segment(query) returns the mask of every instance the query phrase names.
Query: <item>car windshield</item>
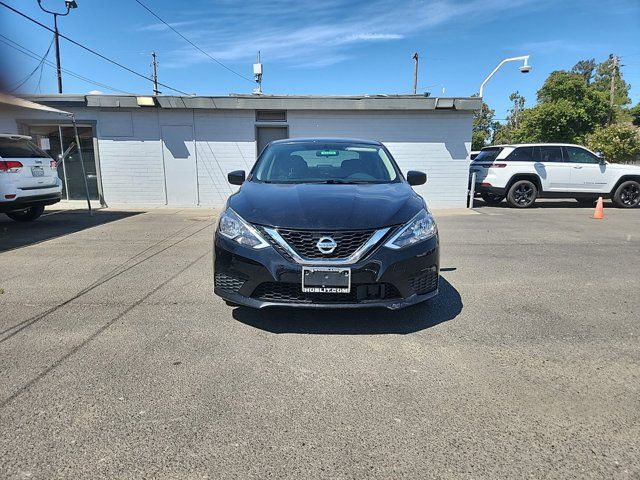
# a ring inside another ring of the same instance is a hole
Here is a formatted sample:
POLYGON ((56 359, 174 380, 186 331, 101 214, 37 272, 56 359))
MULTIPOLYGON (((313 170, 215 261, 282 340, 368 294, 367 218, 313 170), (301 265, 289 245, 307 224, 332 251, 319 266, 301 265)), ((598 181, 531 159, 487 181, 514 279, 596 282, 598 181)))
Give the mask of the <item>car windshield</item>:
POLYGON ((493 161, 503 149, 500 147, 493 147, 491 148, 483 148, 474 160, 475 162, 486 161, 493 161))
POLYGON ((351 143, 292 142, 271 144, 264 150, 255 167, 253 179, 261 182, 274 183, 387 183, 400 181, 399 173, 393 161, 384 149, 380 145, 351 143))
POLYGON ((17 139, 2 137, 0 137, 0 158, 49 158, 49 156, 32 142, 26 139, 21 138, 17 139))

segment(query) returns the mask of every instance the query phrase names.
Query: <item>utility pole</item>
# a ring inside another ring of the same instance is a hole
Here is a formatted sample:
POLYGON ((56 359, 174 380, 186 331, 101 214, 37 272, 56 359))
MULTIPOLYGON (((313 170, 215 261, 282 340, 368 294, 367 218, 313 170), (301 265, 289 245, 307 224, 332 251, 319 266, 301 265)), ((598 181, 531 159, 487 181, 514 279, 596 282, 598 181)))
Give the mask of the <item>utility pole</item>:
POLYGON ((617 56, 612 54, 610 57, 612 61, 612 69, 610 91, 610 108, 609 121, 611 122, 613 117, 613 113, 615 92, 615 85, 616 77, 618 73, 618 62, 619 60, 617 56))
POLYGON ((153 81, 154 87, 153 92, 155 96, 159 95, 161 93, 158 89, 158 85, 157 64, 157 56, 154 50, 151 54, 152 58, 153 76, 153 81))
POLYGON ((413 89, 414 96, 417 92, 418 72, 419 56, 417 52, 412 57, 415 62, 414 64, 414 68, 413 89))
POLYGON ((61 60, 59 42, 59 35, 57 17, 60 16, 66 16, 71 12, 69 11, 78 7, 75 0, 65 0, 66 12, 64 13, 60 13, 47 10, 41 4, 42 0, 38 0, 38 4, 41 10, 54 16, 54 38, 56 62, 57 80, 59 94, 63 94, 62 79, 61 60))

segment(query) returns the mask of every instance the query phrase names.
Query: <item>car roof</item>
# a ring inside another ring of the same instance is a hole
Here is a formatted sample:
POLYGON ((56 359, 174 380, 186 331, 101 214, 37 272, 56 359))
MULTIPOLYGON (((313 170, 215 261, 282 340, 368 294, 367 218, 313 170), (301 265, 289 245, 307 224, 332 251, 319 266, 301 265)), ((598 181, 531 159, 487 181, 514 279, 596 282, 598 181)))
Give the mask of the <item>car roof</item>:
POLYGON ((0 138, 9 138, 15 140, 30 140, 33 138, 30 136, 15 134, 6 134, 0 133, 0 138))
POLYGON ((272 141, 271 144, 284 144, 307 143, 349 143, 364 144, 380 146, 383 145, 379 141, 351 138, 329 137, 310 137, 308 138, 290 138, 272 141))
POLYGON ((576 147, 585 148, 581 145, 568 143, 524 143, 520 144, 504 144, 494 145, 483 147, 483 150, 489 148, 504 148, 508 147, 515 148, 519 147, 542 146, 572 146, 576 147))

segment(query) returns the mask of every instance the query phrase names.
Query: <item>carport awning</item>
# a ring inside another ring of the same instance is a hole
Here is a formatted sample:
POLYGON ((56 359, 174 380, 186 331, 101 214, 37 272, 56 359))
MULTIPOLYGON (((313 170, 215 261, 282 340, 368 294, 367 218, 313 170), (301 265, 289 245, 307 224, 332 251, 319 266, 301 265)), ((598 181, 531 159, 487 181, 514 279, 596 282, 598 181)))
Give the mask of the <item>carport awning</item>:
POLYGON ((68 116, 72 116, 72 113, 61 110, 26 100, 12 96, 0 93, 0 105, 5 105, 35 110, 47 111, 49 112, 56 113, 68 116))

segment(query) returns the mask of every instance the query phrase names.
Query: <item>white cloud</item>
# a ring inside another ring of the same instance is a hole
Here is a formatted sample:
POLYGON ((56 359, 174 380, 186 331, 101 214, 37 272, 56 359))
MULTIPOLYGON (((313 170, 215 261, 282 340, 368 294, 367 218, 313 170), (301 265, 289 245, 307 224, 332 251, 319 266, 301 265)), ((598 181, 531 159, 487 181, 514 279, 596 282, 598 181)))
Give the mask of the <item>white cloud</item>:
MULTIPOLYGON (((349 49, 358 44, 390 42, 417 34, 439 25, 455 22, 454 28, 459 28, 465 22, 480 23, 510 10, 516 11, 526 4, 539 6, 548 0, 468 0, 464 1, 442 0, 431 2, 416 0, 323 0, 272 0, 268 1, 248 0, 239 5, 235 0, 215 0, 208 15, 205 9, 201 11, 157 12, 170 19, 173 12, 179 18, 173 25, 213 56, 223 62, 251 62, 259 49, 265 62, 281 62, 300 67, 326 66, 350 59, 349 49)), ((179 68, 210 61, 207 57, 183 42, 172 32, 162 33, 180 47, 164 53, 163 66, 179 68)), ((161 29, 156 23, 143 28, 148 30, 161 29)))

